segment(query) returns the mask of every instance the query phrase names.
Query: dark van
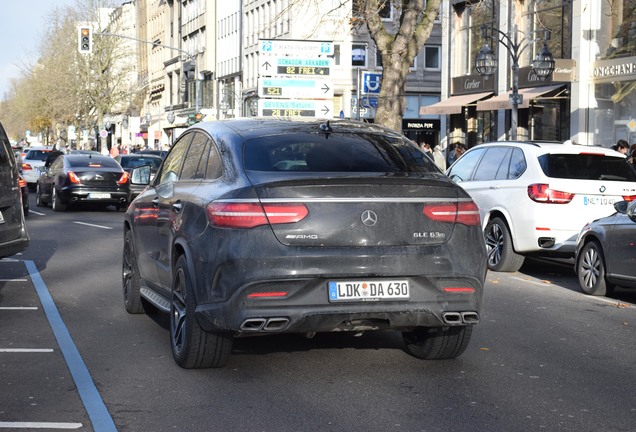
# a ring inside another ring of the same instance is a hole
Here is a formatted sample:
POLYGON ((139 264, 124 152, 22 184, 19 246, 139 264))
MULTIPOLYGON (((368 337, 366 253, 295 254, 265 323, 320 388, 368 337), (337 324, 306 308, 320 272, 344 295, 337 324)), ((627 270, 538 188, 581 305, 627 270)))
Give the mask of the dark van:
POLYGON ((29 243, 29 237, 26 229, 19 184, 18 167, 8 138, 2 124, 0 124, 0 258, 2 258, 16 254, 26 249, 29 243))

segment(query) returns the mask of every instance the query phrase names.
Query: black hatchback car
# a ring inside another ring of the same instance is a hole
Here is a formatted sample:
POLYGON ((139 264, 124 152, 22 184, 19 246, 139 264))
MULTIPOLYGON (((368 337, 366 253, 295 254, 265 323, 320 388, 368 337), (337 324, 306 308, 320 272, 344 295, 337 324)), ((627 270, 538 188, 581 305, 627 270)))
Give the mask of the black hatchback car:
POLYGON ((23 251, 29 246, 29 238, 26 227, 20 188, 20 178, 16 159, 8 138, 2 124, 0 124, 0 258, 7 257, 23 251))
MULTIPOLYGON (((480 319, 486 264, 486 256, 478 209, 467 193, 448 179, 420 149, 399 133, 374 125, 350 121, 298 121, 251 118, 202 123, 188 129, 174 145, 153 181, 130 205, 125 215, 122 275, 125 307, 129 313, 160 310, 169 313, 172 355, 183 368, 220 367, 228 361, 234 337, 282 333, 309 334, 338 331, 359 332, 386 329, 402 331, 408 352, 421 359, 454 359, 466 349, 474 326, 480 319)), ((133 183, 149 179, 149 167, 135 168, 131 175, 133 183)))
POLYGON ((90 203, 104 206, 113 205, 118 209, 127 207, 130 191, 129 174, 111 157, 103 155, 81 154, 62 154, 53 160, 37 180, 36 195, 36 206, 47 206, 50 202, 54 211, 64 211, 68 206, 83 203, 90 203))

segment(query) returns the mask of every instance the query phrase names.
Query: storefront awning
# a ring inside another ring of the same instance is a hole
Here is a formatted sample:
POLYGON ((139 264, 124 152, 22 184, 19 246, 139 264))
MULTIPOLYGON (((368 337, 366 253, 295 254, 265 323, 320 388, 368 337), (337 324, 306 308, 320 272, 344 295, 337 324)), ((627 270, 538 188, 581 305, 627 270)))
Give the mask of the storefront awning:
POLYGON ((482 93, 476 93, 453 96, 432 105, 420 107, 419 112, 420 115, 440 114, 458 114, 462 112, 462 108, 488 96, 492 95, 491 91, 482 93))
MULTIPOLYGON (((539 98, 545 94, 549 93, 562 87, 562 85, 553 85, 551 86, 545 86, 519 89, 519 94, 523 96, 523 102, 517 107, 523 109, 529 107, 530 101, 539 98)), ((503 93, 487 100, 477 102, 477 111, 487 111, 503 109, 512 109, 512 105, 509 100, 511 92, 503 93)))

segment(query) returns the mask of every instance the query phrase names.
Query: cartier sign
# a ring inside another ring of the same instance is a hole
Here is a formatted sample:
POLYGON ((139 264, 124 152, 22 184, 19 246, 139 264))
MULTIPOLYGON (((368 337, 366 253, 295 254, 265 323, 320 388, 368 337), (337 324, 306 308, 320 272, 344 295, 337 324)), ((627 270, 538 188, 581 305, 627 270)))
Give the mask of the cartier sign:
POLYGON ((569 59, 555 59, 555 68, 552 74, 542 81, 534 72, 531 66, 523 67, 519 69, 519 88, 541 86, 549 83, 568 82, 575 81, 575 76, 576 64, 575 60, 569 59))
POLYGON ((494 77, 486 77, 479 75, 465 75, 467 76, 453 77, 452 80, 452 95, 468 94, 473 93, 490 92, 488 91, 494 92, 494 85, 495 81, 494 77))

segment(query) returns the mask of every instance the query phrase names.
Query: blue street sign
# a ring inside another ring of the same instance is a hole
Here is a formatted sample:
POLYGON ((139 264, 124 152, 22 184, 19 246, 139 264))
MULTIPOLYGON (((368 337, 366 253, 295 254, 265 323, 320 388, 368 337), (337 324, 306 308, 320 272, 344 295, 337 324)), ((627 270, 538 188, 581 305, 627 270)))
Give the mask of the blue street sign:
POLYGON ((362 94, 379 94, 381 89, 382 73, 380 72, 374 72, 362 71, 362 94))

